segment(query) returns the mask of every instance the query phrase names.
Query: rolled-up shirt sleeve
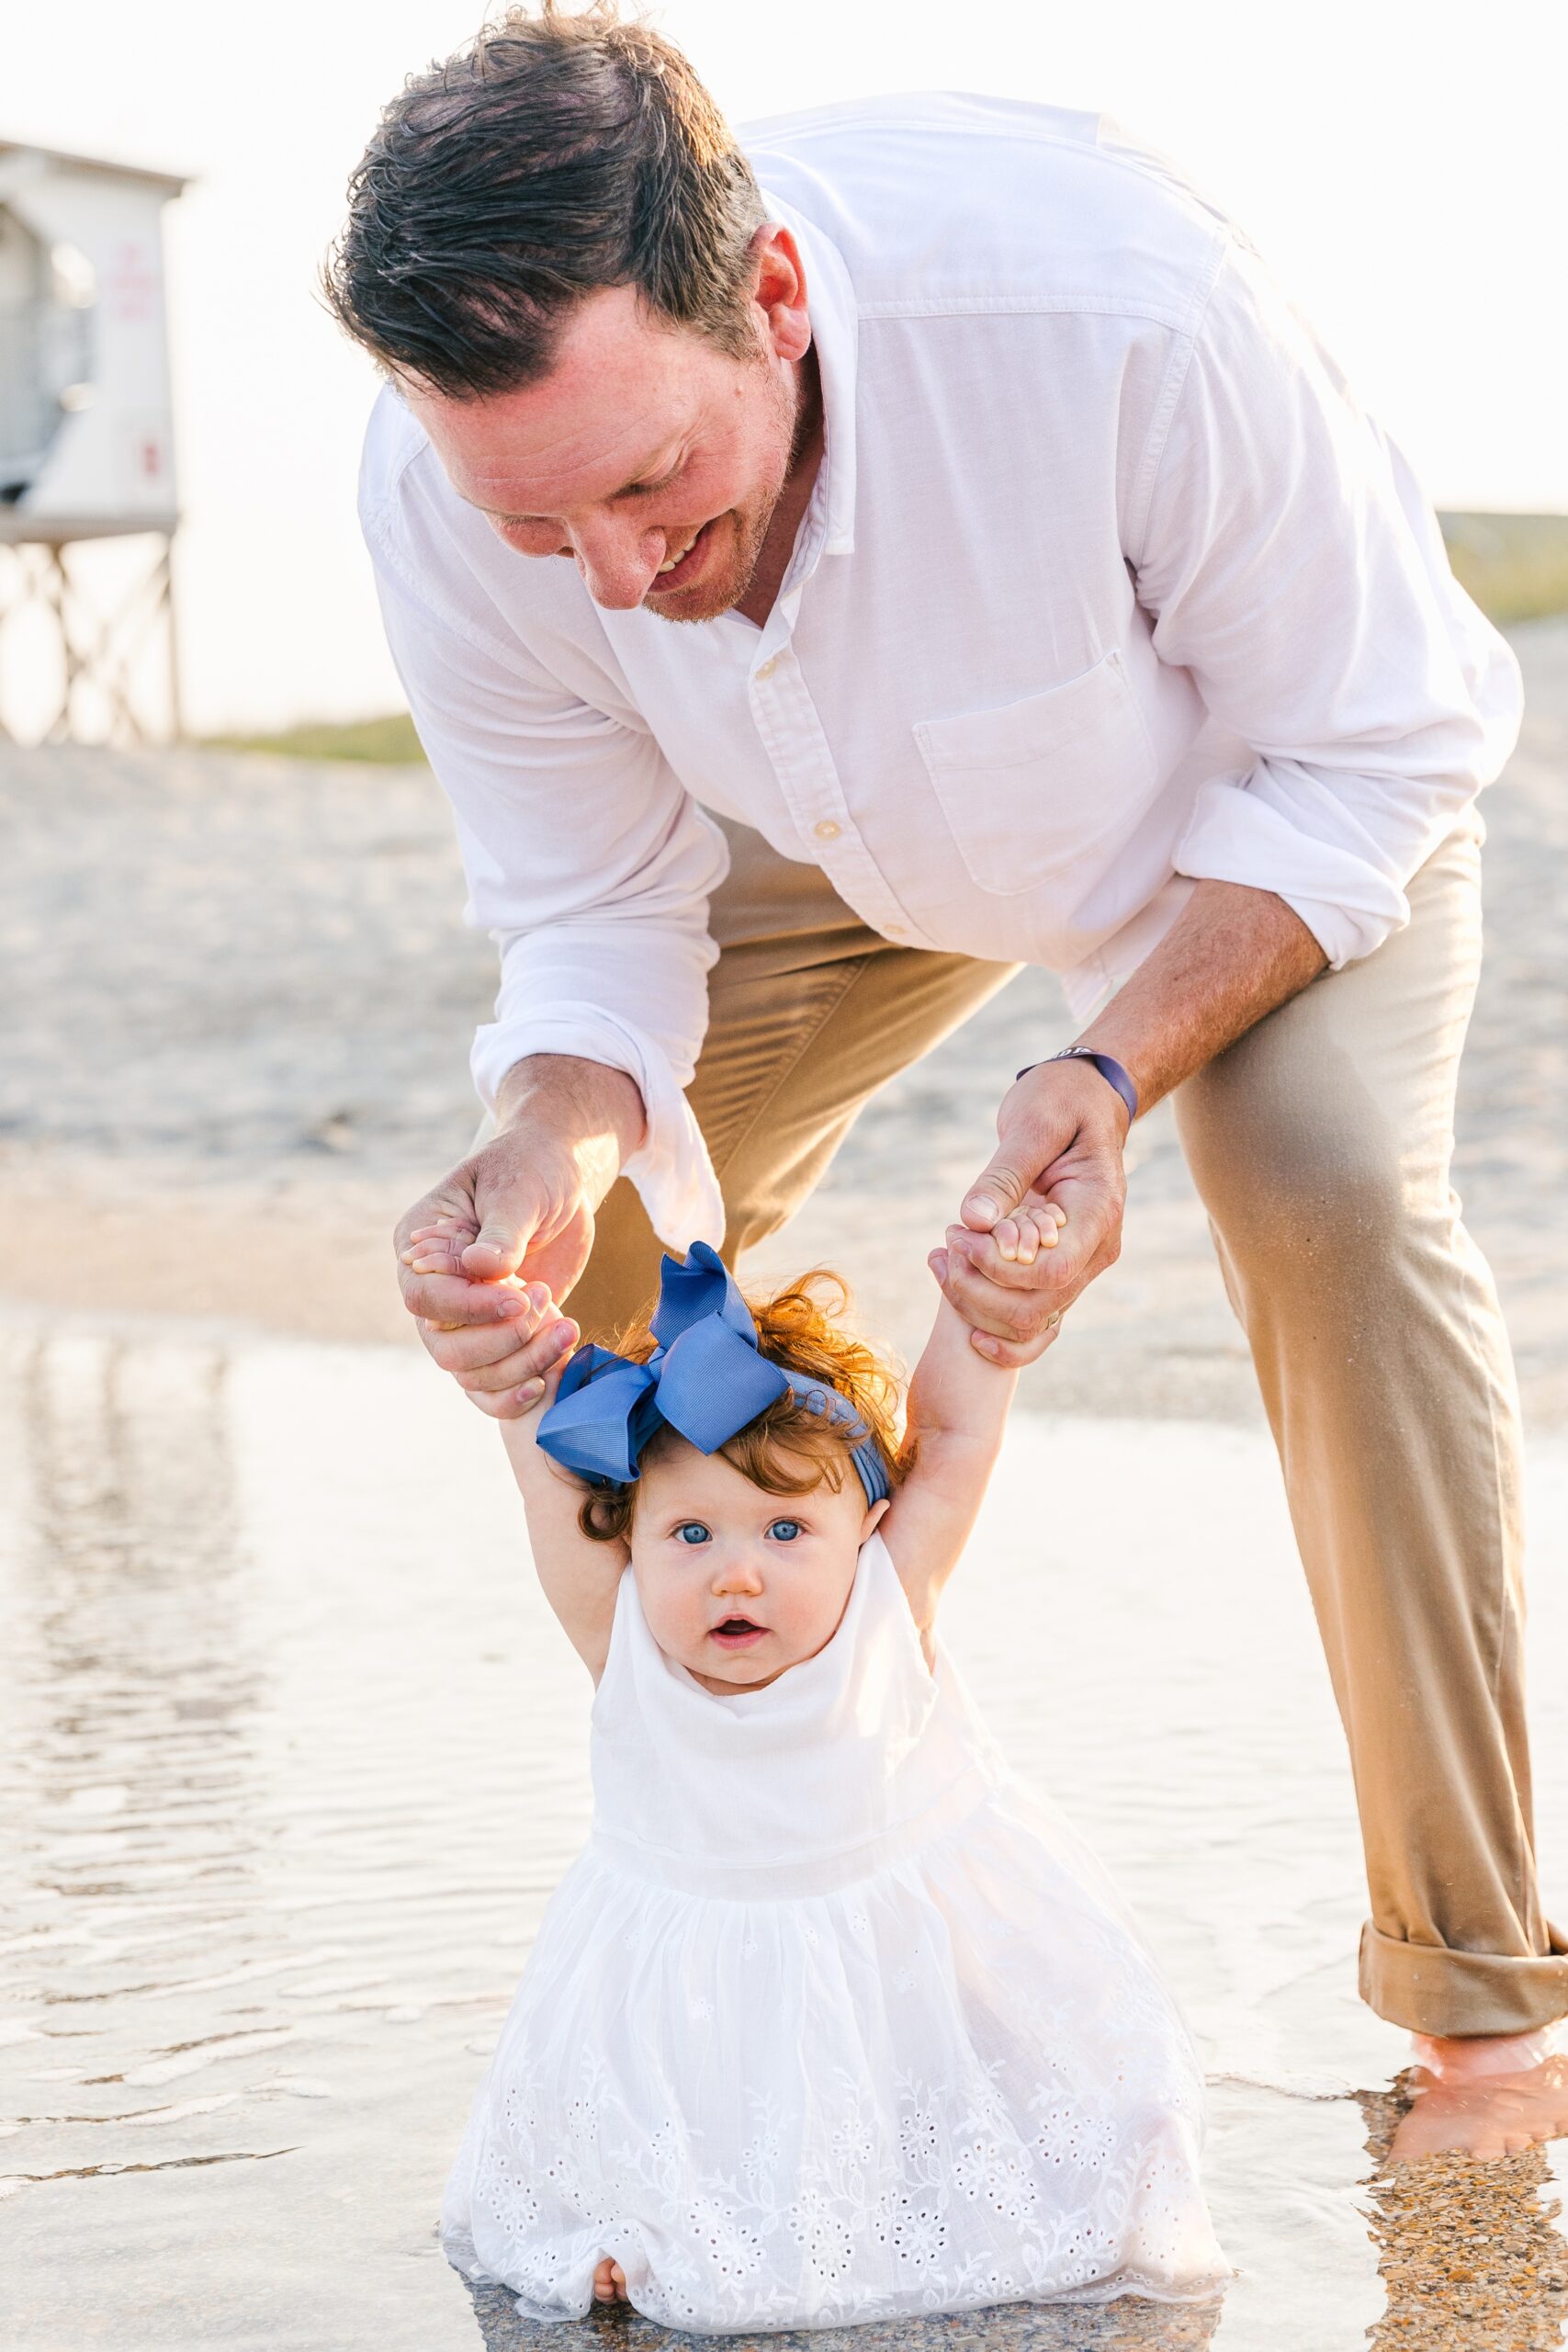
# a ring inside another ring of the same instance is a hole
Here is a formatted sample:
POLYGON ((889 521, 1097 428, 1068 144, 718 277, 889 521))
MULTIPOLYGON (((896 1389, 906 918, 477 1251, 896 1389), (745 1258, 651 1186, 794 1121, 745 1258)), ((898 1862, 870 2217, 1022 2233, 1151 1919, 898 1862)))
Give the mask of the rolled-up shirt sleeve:
POLYGON ((1405 886, 1507 758, 1517 733, 1522 700, 1514 654, 1452 580, 1436 520, 1401 456, 1359 408, 1336 368, 1244 244, 1228 239, 1183 366, 1173 371, 1163 431, 1151 435, 1144 511, 1131 517, 1125 545, 1160 659, 1191 673, 1209 709, 1257 755, 1250 767, 1203 783, 1175 855, 1178 872, 1272 890, 1302 916, 1335 967, 1367 955, 1409 919, 1405 886))
POLYGON ((728 868, 725 838, 680 785, 649 732, 568 692, 521 643, 490 643, 466 620, 440 614, 367 525, 388 640, 425 751, 453 808, 468 889, 467 920, 496 939, 502 968, 494 1021, 477 1031, 471 1065, 479 1094, 491 1108, 506 1071, 531 1054, 574 1055, 626 1071, 640 1088, 647 1118, 645 1141, 625 1166, 660 1238, 672 1250, 722 1239, 725 1211, 709 1157, 686 1097, 707 1022, 706 975, 717 953, 707 928, 707 898, 728 868))

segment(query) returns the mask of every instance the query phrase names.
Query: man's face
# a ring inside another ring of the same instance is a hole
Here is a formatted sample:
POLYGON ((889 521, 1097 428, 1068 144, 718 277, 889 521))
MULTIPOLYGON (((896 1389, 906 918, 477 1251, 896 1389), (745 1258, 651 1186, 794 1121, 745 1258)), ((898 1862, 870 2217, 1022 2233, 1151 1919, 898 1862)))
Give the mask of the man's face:
POLYGON ((631 288, 603 289, 585 299, 565 325, 549 375, 518 391, 458 400, 406 381, 400 386, 457 494, 484 512, 503 541, 521 554, 574 560, 597 605, 611 610, 645 606, 669 620, 710 620, 744 595, 791 468, 797 409, 795 361, 809 345, 802 287, 795 303, 767 300, 775 288, 763 256, 756 356, 737 360, 694 333, 651 320, 631 288))

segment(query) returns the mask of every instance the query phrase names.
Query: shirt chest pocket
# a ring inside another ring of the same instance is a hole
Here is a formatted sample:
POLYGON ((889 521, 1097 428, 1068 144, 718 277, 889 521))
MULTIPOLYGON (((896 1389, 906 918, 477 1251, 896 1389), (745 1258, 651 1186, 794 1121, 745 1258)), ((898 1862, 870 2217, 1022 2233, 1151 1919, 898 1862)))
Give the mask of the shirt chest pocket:
POLYGON ((920 721, 914 729, 915 739, 949 830, 970 878, 986 892, 1012 896, 1032 889, 1129 831, 1156 789, 1155 761, 1149 738, 1118 652, 1113 650, 1077 678, 1002 707, 920 721))

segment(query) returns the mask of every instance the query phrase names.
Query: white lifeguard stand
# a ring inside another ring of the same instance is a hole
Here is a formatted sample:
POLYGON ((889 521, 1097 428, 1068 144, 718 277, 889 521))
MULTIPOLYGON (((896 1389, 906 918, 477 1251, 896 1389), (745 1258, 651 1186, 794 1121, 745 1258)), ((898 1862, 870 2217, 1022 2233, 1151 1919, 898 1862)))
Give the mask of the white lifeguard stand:
POLYGON ((161 229, 163 207, 186 185, 179 177, 0 139, 0 740, 17 698, 31 706, 39 740, 142 741, 181 730, 170 566, 177 517, 161 229), (152 561, 120 581, 111 602, 96 605, 72 564, 70 552, 82 543, 148 537, 156 544, 152 561), (163 710, 149 719, 150 656, 160 630, 164 641, 163 710), (7 645, 28 638, 28 676, 7 673, 7 645), (52 659, 41 650, 51 636, 56 681, 41 685, 52 659), (25 613, 31 626, 12 631, 25 613))

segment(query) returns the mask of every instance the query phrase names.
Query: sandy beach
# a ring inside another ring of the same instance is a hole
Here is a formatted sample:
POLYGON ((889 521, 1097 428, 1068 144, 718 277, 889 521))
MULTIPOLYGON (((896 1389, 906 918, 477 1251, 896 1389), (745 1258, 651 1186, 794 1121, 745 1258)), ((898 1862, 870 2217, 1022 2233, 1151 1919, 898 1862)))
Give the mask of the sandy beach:
MULTIPOLYGON (((0 2339, 17 2352, 633 2352, 696 2345, 634 2321, 529 2330, 501 2294, 469 2296, 434 2243, 441 2180, 548 1891, 587 1826, 586 1684, 535 1588, 494 1431, 427 1367, 397 1302, 388 1242, 393 1217, 464 1146, 473 1125, 466 1046, 491 991, 491 949, 459 928, 460 883, 443 801, 427 773, 239 756, 0 751, 5 1052, 0 1061, 0 1207, 12 1237, 0 1287, 0 1805, 11 1850, 0 1928, 0 2339)), ((1350 1778, 1266 1433, 1167 1113, 1139 1127, 1126 1250, 1025 1388, 944 1632, 1014 1764, 1071 1812, 1132 1897, 1194 2027, 1210 2080, 1210 2193, 1236 2277, 1220 2312, 1016 2310, 898 2329, 898 2352, 1547 2352, 1564 2344, 1568 2251, 1559 2222, 1568 2143, 1489 2165, 1386 2166, 1405 2041, 1357 2001, 1353 1950, 1364 1902, 1350 1778)), ((1487 803, 1487 962, 1458 1118, 1457 1179, 1510 1313, 1530 1430, 1533 1703, 1540 1846, 1559 1916, 1568 1860, 1568 620, 1517 629, 1531 700, 1524 746, 1487 803)), ((1012 1069, 1068 1034, 1054 984, 1028 974, 868 1111, 818 1195, 758 1266, 830 1260, 854 1279, 865 1319, 911 1349, 927 1318, 923 1254, 987 1149, 994 1104, 1012 1069)), ((894 2333, 756 2343, 889 2352, 894 2333)))
MULTIPOLYGON (((6 1038, 0 1063, 0 1214, 26 1241, 0 1277, 0 1296, 37 1306, 171 1314, 311 1337, 410 1343, 389 1271, 389 1235, 398 1214, 465 1149, 476 1116, 466 1052, 493 991, 493 950, 459 924, 463 888, 445 802, 427 771, 187 752, 165 753, 0 751, 0 797, 8 844, 0 887, 6 1038)), ((1568 978, 1561 916, 1568 849, 1568 619, 1517 628, 1529 696, 1524 741, 1505 779, 1486 796, 1486 965, 1459 1103, 1456 1181, 1508 1307, 1528 1414, 1536 1424, 1568 1424, 1568 978)), ((1067 1039, 1069 1020, 1050 976, 1031 971, 870 1107, 808 1209, 758 1255, 764 1271, 825 1259, 851 1274, 868 1324, 918 1347, 925 1317, 923 1258, 989 1150, 995 1106, 1018 1063, 1067 1039)), ((1163 1108, 1137 1129, 1124 1259, 1075 1311, 1063 1340, 1023 1386, 1037 1409, 1251 1419, 1257 1411, 1249 1368, 1214 1271, 1202 1219, 1163 1108)))

